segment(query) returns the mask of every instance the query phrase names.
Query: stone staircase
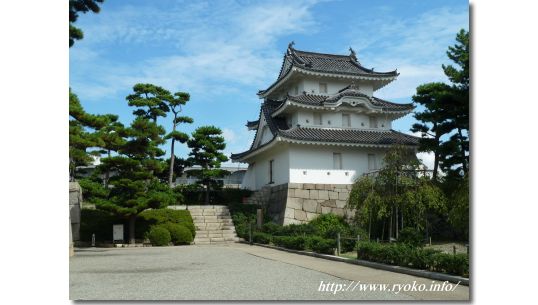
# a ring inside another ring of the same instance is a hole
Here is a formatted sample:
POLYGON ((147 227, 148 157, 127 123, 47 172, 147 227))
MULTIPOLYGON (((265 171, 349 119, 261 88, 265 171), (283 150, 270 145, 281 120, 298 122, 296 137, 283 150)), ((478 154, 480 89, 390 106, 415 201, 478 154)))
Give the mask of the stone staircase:
POLYGON ((239 241, 239 239, 236 234, 234 225, 229 211, 227 206, 211 205, 202 205, 198 206, 188 206, 188 210, 190 211, 196 230, 196 235, 193 243, 199 245, 220 244, 224 244, 239 241))

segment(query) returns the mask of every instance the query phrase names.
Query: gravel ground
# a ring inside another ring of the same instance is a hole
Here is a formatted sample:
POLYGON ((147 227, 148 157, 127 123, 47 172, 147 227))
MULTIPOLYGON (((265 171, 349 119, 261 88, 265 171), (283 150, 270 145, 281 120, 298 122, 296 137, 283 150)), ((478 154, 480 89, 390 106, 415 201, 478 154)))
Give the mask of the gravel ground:
POLYGON ((389 292, 350 292, 334 294, 326 292, 319 292, 320 281, 328 282, 349 283, 349 281, 316 271, 294 265, 255 256, 228 246, 184 246, 180 247, 104 249, 102 248, 78 249, 75 256, 70 258, 70 299, 75 300, 389 300, 410 298, 405 295, 395 295, 389 292))

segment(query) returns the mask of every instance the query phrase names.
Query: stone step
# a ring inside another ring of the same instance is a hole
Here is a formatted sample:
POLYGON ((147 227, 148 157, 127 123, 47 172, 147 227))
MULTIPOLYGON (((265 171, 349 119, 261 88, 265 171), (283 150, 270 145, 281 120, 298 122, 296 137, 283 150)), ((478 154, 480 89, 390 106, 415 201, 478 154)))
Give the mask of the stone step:
POLYGON ((194 240, 195 243, 202 242, 209 242, 210 240, 210 238, 209 237, 205 238, 201 238, 201 236, 199 239, 198 235, 194 240))

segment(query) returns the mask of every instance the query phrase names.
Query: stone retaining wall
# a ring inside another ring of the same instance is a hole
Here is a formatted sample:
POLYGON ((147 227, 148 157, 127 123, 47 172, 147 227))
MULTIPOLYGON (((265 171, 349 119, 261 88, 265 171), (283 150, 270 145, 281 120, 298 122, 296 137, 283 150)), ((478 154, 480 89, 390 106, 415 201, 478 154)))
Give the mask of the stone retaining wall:
POLYGON ((347 202, 352 185, 342 184, 310 184, 288 183, 275 186, 266 186, 255 195, 256 201, 254 203, 266 206, 268 213, 276 222, 284 225, 304 223, 309 221, 321 214, 331 213, 342 216, 349 220, 354 215, 354 211, 346 208, 347 202))

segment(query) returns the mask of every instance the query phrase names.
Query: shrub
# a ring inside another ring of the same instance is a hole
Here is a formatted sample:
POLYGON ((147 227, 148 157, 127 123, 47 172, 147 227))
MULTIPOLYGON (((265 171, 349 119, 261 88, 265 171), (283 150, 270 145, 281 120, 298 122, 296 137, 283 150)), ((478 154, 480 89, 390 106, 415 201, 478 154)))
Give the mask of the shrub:
POLYGON ((191 231, 186 227, 183 224, 167 223, 163 226, 170 232, 171 240, 174 244, 175 245, 188 245, 192 243, 193 239, 193 237, 191 231))
POLYGON ((170 232, 162 225, 159 225, 151 227, 147 235, 153 246, 166 246, 170 244, 171 238, 170 232))
POLYGON ((302 236, 273 236, 273 243, 278 246, 290 249, 299 250, 305 250, 306 248, 306 238, 302 236))
POLYGON ((193 237, 195 236, 195 227, 191 216, 189 210, 176 210, 166 208, 162 209, 156 209, 146 210, 142 212, 138 215, 136 227, 136 235, 141 238, 148 231, 151 226, 156 225, 170 223, 182 224, 190 230, 193 237))
POLYGON ((414 246, 422 246, 423 244, 423 234, 418 230, 414 228, 408 227, 406 227, 399 232, 399 235, 398 242, 403 243, 405 243, 414 246))
POLYGON ((469 263, 467 254, 447 254, 436 250, 410 246, 409 244, 381 244, 369 242, 360 242, 358 249, 358 254, 361 259, 388 264, 396 265, 420 269, 425 269, 433 271, 446 273, 464 276, 468 276, 469 272, 469 263))
POLYGON ((318 236, 313 236, 308 239, 308 247, 313 251, 317 253, 329 254, 334 255, 334 253, 336 246, 336 241, 332 239, 326 239, 322 237, 318 236))
POLYGON ((348 223, 346 223, 343 217, 330 213, 326 214, 323 214, 317 217, 308 224, 313 227, 314 231, 319 235, 325 238, 336 238, 336 234, 340 233, 347 236, 351 234, 351 231, 348 223))
POLYGON ((263 232, 274 235, 283 235, 283 226, 277 224, 273 222, 268 222, 262 225, 262 232, 263 232))
POLYGON ((255 215, 250 214, 245 214, 241 212, 236 213, 232 214, 232 218, 238 237, 245 238, 243 239, 248 239, 249 235, 249 228, 250 222, 254 222, 255 220, 255 215))
POLYGON ((268 244, 271 242, 272 236, 269 234, 261 232, 254 232, 252 236, 253 242, 259 243, 262 244, 268 244))

